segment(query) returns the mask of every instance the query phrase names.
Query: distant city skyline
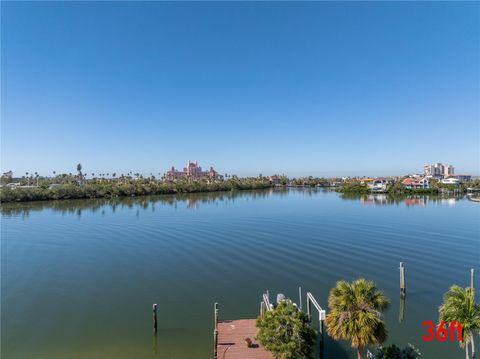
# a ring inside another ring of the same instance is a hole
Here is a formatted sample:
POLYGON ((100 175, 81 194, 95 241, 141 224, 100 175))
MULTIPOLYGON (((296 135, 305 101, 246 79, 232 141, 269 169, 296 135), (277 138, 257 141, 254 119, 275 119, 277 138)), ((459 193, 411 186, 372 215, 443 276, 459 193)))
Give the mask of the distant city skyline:
MULTIPOLYGON (((209 170, 203 171, 201 166, 198 160, 188 160, 186 166, 179 168, 173 165, 164 170, 155 170, 145 173, 133 170, 125 171, 108 171, 102 170, 95 172, 89 172, 81 163, 83 176, 88 177, 107 177, 112 178, 122 176, 134 176, 141 175, 145 177, 151 176, 158 177, 164 177, 167 179, 179 179, 187 177, 200 179, 205 178, 213 178, 222 179, 226 176, 231 177, 236 175, 242 177, 234 172, 220 172, 215 169, 213 165, 208 166, 209 170)), ((413 171, 387 175, 384 173, 373 175, 373 177, 391 177, 411 175, 445 178, 452 176, 459 176, 468 175, 465 173, 455 173, 453 165, 439 163, 424 165, 422 171, 413 171)), ((52 171, 52 173, 38 173, 38 171, 28 171, 28 177, 37 175, 48 177, 64 174, 70 174, 74 175, 79 172, 76 164, 75 170, 61 171, 52 171)), ((272 172, 274 173, 259 172, 258 174, 244 175, 256 177, 260 175, 267 177, 276 175, 279 176, 295 177, 314 176, 313 172, 309 174, 291 175, 287 173, 272 172)), ((318 177, 363 177, 367 178, 372 176, 371 174, 353 175, 338 174, 336 175, 318 175, 318 177)), ((13 173, 13 177, 17 178, 26 175, 26 173, 13 173)))
POLYGON ((480 4, 476 2, 275 2, 213 2, 209 3, 133 2, 1 2, 1 171, 12 170, 16 176, 38 171, 41 175, 75 172, 77 163, 81 163, 85 173, 164 173, 172 166, 182 166, 189 160, 198 160, 206 169, 213 165, 220 174, 247 176, 282 174, 290 176, 392 176, 423 172, 423 165, 439 162, 453 164, 456 173, 480 175, 480 79, 480 25, 478 19, 480 4))

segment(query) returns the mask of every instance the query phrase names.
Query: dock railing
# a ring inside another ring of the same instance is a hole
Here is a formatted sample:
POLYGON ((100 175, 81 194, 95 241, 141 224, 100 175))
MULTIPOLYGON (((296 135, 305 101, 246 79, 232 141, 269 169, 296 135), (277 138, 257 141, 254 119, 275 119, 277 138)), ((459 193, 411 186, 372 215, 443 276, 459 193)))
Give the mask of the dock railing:
POLYGON ((268 290, 267 292, 263 294, 261 303, 260 304, 260 316, 263 317, 265 313, 265 312, 273 310, 273 305, 270 303, 269 296, 268 290))

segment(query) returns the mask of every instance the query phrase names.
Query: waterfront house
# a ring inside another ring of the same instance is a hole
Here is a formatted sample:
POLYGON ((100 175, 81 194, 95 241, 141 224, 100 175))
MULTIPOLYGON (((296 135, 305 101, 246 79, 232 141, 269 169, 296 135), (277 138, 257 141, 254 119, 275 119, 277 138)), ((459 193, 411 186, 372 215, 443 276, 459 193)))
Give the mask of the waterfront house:
POLYGON ((367 185, 367 186, 371 191, 376 192, 386 192, 387 188, 388 181, 385 179, 374 179, 374 180, 369 182, 367 185))
POLYGON ((358 180, 362 185, 372 183, 375 179, 376 178, 365 177, 361 177, 363 178, 359 178, 358 180))
POLYGON ((460 180, 458 178, 452 177, 447 177, 449 178, 442 179, 441 182, 442 184, 451 185, 458 185, 460 184, 460 180))
POLYGON ((457 175, 452 175, 447 178, 452 178, 459 179, 457 180, 461 183, 470 182, 472 180, 472 176, 467 174, 455 174, 457 175))
POLYGON ((269 176, 268 178, 271 183, 271 184, 275 185, 275 186, 283 184, 282 183, 282 177, 281 177, 277 175, 272 175, 274 176, 269 176))
POLYGON ((430 188, 429 185, 429 180, 425 177, 423 178, 405 178, 402 182, 403 187, 407 189, 426 189, 430 188))

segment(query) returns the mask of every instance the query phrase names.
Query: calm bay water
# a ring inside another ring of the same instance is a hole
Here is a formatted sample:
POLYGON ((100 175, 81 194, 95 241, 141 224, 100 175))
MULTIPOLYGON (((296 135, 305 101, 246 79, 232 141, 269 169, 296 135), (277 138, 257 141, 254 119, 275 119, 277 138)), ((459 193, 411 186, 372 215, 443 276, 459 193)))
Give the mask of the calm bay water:
MULTIPOLYGON (((402 346, 411 343, 421 350, 424 358, 464 358, 464 352, 454 343, 424 342, 422 323, 426 320, 436 321, 443 293, 453 284, 469 286, 469 268, 479 269, 480 249, 480 205, 465 199, 436 199, 424 197, 391 201, 384 196, 345 198, 335 193, 318 190, 263 191, 176 196, 163 196, 109 200, 83 200, 3 205, 1 221, 1 312, 2 358, 212 358, 213 302, 219 302, 221 320, 257 317, 262 293, 268 289, 272 296, 279 291, 297 300, 298 285, 313 293, 322 306, 326 307, 328 292, 337 280, 364 277, 374 280, 393 302, 385 315, 391 341, 402 346), (407 272, 407 295, 403 322, 399 323, 398 266, 400 261, 405 261, 407 272), (157 339, 151 334, 151 303, 159 304, 159 330, 157 339)), ((356 358, 355 352, 346 343, 327 340, 326 358, 356 358)))

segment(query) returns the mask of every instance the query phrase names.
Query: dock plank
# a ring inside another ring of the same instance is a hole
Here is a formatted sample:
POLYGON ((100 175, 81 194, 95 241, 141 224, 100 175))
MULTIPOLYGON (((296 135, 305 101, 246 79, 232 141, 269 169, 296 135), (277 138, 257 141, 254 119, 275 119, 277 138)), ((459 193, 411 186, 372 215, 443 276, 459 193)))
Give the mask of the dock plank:
POLYGON ((255 319, 242 319, 238 320, 224 320, 218 322, 218 343, 217 347, 218 359, 273 359, 272 354, 268 352, 254 339, 257 330, 255 325, 256 321, 255 319), (245 342, 245 338, 249 337, 254 343, 253 347, 249 348, 245 342))

